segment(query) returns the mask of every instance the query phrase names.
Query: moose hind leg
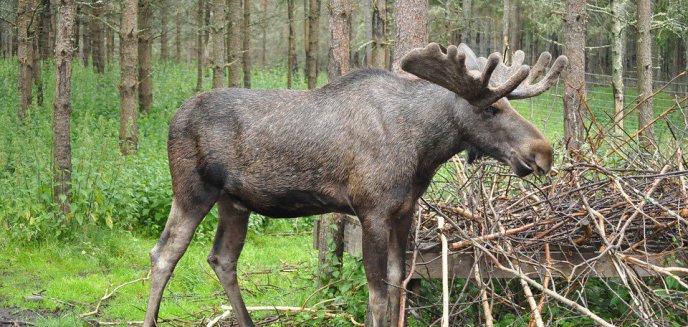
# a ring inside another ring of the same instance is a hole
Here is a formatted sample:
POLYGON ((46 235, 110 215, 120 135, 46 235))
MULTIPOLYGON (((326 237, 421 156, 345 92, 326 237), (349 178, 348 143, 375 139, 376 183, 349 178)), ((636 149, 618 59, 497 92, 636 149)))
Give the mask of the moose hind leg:
POLYGON ((212 249, 208 257, 208 262, 214 270, 227 294, 232 307, 237 316, 237 320, 240 327, 245 327, 254 326, 241 295, 237 275, 237 263, 245 241, 250 212, 239 205, 228 195, 223 195, 218 202, 219 214, 219 220, 214 242, 212 249))
POLYGON ((389 247, 388 267, 389 299, 387 312, 391 326, 397 326, 400 316, 400 300, 402 289, 402 281, 404 277, 405 267, 406 246, 413 215, 413 211, 402 214, 397 222, 392 224, 393 226, 390 234, 389 247))
POLYGON ((365 326, 379 327, 388 326, 385 323, 386 311, 388 303, 388 288, 386 283, 387 275, 389 228, 389 222, 385 217, 367 216, 361 221, 363 226, 362 247, 363 260, 368 284, 369 292, 368 310, 370 314, 366 318, 365 326))
POLYGON ((171 276, 176 264, 185 252, 192 238, 197 227, 203 219, 217 199, 217 195, 208 192, 207 196, 194 198, 197 202, 193 206, 187 205, 181 205, 179 201, 173 200, 171 211, 165 228, 159 240, 150 253, 151 263, 151 286, 144 324, 145 327, 157 326, 157 321, 158 313, 164 289, 171 276), (202 199, 200 203, 198 199, 202 199))

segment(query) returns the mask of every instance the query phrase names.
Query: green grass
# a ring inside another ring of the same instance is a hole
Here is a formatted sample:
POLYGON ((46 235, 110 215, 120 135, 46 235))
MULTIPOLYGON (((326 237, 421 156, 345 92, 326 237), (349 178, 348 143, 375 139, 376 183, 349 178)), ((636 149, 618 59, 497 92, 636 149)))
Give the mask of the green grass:
MULTIPOLYGON (((78 323, 77 315, 93 310, 79 303, 95 305, 107 290, 124 283, 146 276, 149 266, 148 252, 154 245, 156 239, 138 237, 130 233, 90 228, 82 236, 70 242, 49 240, 26 244, 17 244, 4 240, 1 244, 4 250, 0 254, 0 307, 11 307, 45 313, 44 317, 37 320, 38 325, 55 325, 60 320, 70 319, 78 323), (41 293, 46 299, 39 302, 28 301, 24 298, 35 293, 41 293), (74 306, 64 305, 71 302, 74 306)), ((249 305, 271 306, 276 305, 299 306, 318 288, 313 281, 317 259, 317 255, 311 247, 311 235, 277 236, 266 234, 249 233, 238 269, 245 302, 249 305)), ((164 296, 160 316, 164 318, 186 318, 197 322, 202 317, 213 317, 221 304, 227 304, 226 297, 214 273, 205 260, 210 248, 209 242, 196 238, 178 265, 164 296)), ((149 287, 148 281, 143 281, 120 288, 111 299, 104 303, 98 316, 84 319, 102 321, 143 320, 149 287)), ((312 305, 318 300, 313 300, 308 303, 312 305)))

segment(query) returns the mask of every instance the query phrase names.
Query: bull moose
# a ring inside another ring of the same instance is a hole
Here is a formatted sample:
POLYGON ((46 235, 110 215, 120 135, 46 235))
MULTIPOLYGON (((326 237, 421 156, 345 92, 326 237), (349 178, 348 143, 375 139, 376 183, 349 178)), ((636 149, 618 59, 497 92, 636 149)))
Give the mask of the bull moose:
POLYGON ((305 216, 334 212, 358 216, 362 226, 362 253, 369 291, 369 307, 373 326, 396 326, 399 318, 400 286, 403 277, 406 242, 416 202, 426 189, 439 166, 458 153, 467 150, 470 157, 486 155, 509 165, 516 175, 545 174, 551 169, 554 150, 540 131, 516 112, 507 99, 524 99, 540 95, 556 82, 568 59, 561 55, 539 82, 551 59, 550 53, 544 52, 532 69, 522 64, 525 56, 521 50, 514 53, 511 65, 505 65, 497 52, 487 58, 477 57, 467 45, 443 47, 433 42, 424 48, 414 49, 402 58, 401 66, 412 78, 377 69, 355 70, 321 88, 309 91, 275 90, 217 89, 192 97, 178 109, 169 128, 168 151, 173 190, 173 203, 164 231, 150 254, 152 267, 151 286, 144 326, 155 326, 164 289, 177 263, 186 250, 197 227, 216 202, 219 209, 219 222, 208 260, 227 294, 240 326, 254 326, 240 293, 236 267, 245 240, 250 212, 281 218, 305 216))

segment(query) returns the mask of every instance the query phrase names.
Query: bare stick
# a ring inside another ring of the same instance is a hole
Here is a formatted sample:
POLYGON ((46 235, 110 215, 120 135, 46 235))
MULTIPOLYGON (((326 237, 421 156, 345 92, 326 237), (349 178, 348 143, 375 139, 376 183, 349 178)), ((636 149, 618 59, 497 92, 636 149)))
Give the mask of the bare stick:
POLYGON ((442 320, 441 327, 449 327, 449 302, 448 279, 448 248, 447 239, 443 231, 444 225, 444 217, 440 216, 438 219, 438 228, 440 235, 441 244, 442 250, 442 288, 442 320))
POLYGON ((558 219, 549 219, 531 223, 522 226, 478 237, 467 240, 456 242, 451 244, 451 250, 457 250, 469 246, 476 242, 483 242, 492 240, 496 239, 500 237, 512 235, 525 231, 537 226, 552 224, 560 220, 558 219))
POLYGON ((407 295, 408 291, 407 292, 408 285, 412 278, 415 272, 416 262, 418 254, 418 248, 417 244, 421 225, 422 214, 419 208, 417 213, 418 219, 416 223, 416 227, 414 239, 414 243, 417 245, 414 248, 412 260, 410 267, 410 270, 407 276, 403 281, 401 286, 400 305, 399 311, 400 311, 398 327, 405 327, 405 311, 407 295))
POLYGON ((485 320, 485 327, 491 327, 494 325, 493 321, 492 312, 491 308, 489 304, 486 289, 486 287, 482 281, 479 266, 479 258, 477 249, 474 249, 474 267, 473 269, 474 273, 474 277, 480 289, 481 304, 483 309, 485 320))
POLYGON ((91 311, 80 315, 79 317, 82 318, 97 314, 103 301, 107 300, 108 299, 113 296, 116 291, 125 286, 150 279, 150 269, 146 277, 135 279, 137 280, 130 281, 122 284, 116 287, 110 292, 108 294, 108 290, 106 290, 106 294, 98 300, 94 310, 91 311))

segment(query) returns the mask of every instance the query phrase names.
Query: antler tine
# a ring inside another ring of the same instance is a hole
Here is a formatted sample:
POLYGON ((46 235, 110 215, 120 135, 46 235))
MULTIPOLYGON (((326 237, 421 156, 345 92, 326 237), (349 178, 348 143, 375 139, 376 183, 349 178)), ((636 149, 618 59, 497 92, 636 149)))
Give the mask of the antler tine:
POLYGON ((514 65, 507 74, 497 78, 502 83, 489 83, 494 81, 493 74, 503 66, 501 62, 501 55, 494 53, 487 59, 482 58, 476 58, 472 51, 464 45, 447 47, 446 52, 436 43, 432 43, 424 48, 414 49, 403 58, 401 64, 402 69, 419 77, 439 85, 459 95, 472 104, 479 107, 486 107, 509 94, 520 85, 522 81, 528 77, 529 67, 525 65, 514 65))
POLYGON ((568 64, 568 60, 566 56, 559 56, 555 61, 549 71, 541 81, 535 84, 531 84, 544 72, 546 66, 551 61, 551 56, 548 52, 544 52, 540 56, 536 64, 526 80, 522 84, 522 85, 506 96, 509 99, 523 99, 533 97, 543 93, 556 82, 561 72, 566 66, 568 64))

